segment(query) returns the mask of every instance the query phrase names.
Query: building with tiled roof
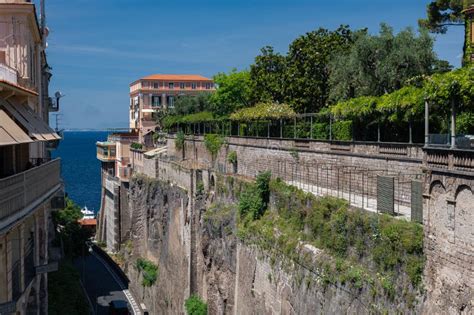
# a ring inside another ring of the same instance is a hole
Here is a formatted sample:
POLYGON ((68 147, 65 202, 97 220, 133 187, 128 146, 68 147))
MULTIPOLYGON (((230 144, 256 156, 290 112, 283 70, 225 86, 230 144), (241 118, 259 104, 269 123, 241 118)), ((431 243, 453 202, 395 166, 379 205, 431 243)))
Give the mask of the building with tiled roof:
POLYGON ((140 142, 144 142, 144 136, 155 130, 157 126, 155 119, 156 113, 162 110, 173 109, 175 100, 182 96, 194 96, 200 93, 210 93, 215 91, 213 80, 200 75, 192 74, 153 74, 137 80, 130 84, 130 109, 129 114, 130 128, 139 131, 140 137, 140 142))

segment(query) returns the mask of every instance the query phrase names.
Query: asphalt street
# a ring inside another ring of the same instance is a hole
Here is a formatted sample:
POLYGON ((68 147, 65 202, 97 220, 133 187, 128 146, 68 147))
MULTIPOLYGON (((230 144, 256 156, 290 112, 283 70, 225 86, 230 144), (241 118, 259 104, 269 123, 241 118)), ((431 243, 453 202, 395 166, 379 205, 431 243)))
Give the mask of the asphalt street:
POLYGON ((93 255, 89 255, 77 259, 73 262, 80 273, 82 282, 87 292, 90 301, 94 308, 95 314, 101 315, 104 314, 108 314, 108 306, 110 301, 115 300, 122 300, 128 302, 126 297, 120 286, 114 278, 101 262, 93 255))

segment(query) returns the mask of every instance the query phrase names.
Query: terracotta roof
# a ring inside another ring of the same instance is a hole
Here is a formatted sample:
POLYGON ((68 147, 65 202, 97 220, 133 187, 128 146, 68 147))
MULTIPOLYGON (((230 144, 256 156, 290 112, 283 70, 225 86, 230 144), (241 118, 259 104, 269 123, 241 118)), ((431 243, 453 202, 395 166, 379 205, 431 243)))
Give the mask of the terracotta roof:
POLYGON ((210 79, 200 75, 188 74, 153 74, 155 75, 151 75, 141 78, 141 80, 160 80, 179 81, 213 81, 210 79))
POLYGON ((97 224, 97 220, 95 219, 80 219, 79 222, 80 225, 83 226, 96 226, 97 224))

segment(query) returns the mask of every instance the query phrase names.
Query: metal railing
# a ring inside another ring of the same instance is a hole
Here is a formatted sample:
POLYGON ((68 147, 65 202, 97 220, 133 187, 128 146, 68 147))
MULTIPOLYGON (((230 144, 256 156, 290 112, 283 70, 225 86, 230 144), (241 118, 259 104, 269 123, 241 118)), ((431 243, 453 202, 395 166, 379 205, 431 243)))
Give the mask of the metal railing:
MULTIPOLYGON (((428 134, 428 141, 427 146, 432 147, 439 147, 444 148, 451 147, 452 141, 451 134, 428 134)), ((455 136, 455 148, 459 149, 468 150, 474 150, 474 136, 470 135, 464 135, 460 134, 455 136)))
POLYGON ((15 85, 18 85, 18 78, 17 71, 14 69, 2 63, 0 63, 0 80, 2 80, 6 81, 15 85))
POLYGON ((6 178, 0 179, 0 220, 1 220, 21 210, 42 196, 61 182, 60 175, 60 159, 56 159, 18 174, 6 178))

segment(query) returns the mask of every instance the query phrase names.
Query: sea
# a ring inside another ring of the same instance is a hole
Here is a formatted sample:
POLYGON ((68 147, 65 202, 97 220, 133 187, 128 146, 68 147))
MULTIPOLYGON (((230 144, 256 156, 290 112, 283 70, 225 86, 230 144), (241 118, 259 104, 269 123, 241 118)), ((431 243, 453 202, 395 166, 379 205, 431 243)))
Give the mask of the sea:
POLYGON ((107 131, 65 131, 63 139, 56 150, 52 154, 53 158, 61 157, 61 167, 62 177, 65 183, 65 190, 69 198, 81 207, 87 206, 89 210, 92 210, 97 213, 100 209, 101 195, 101 181, 100 162, 96 157, 96 141, 106 141, 108 133, 107 131))

